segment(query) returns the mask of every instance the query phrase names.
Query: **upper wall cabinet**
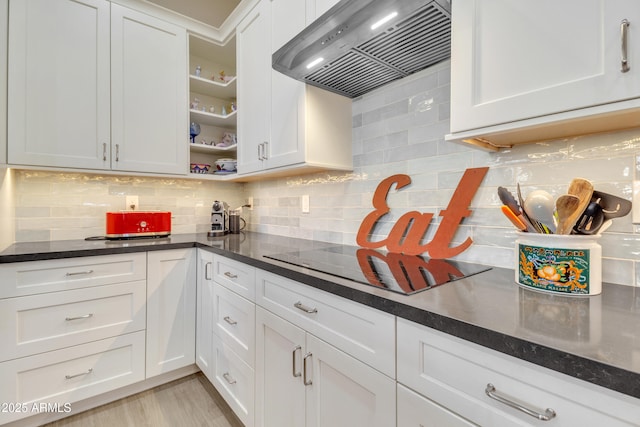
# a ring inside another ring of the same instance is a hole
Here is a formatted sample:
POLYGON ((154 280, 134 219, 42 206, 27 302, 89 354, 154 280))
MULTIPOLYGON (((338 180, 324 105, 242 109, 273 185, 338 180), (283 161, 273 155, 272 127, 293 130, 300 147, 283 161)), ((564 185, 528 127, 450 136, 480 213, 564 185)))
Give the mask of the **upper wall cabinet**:
POLYGON ((8 160, 9 164, 109 170, 182 174, 187 171, 187 147, 181 143, 188 128, 186 74, 186 31, 166 22, 103 0, 25 0, 11 2, 9 10, 8 95, 8 160))
POLYGON ((0 165, 5 164, 6 162, 6 134, 7 116, 6 112, 7 80, 7 48, 8 26, 8 0, 0 0, 0 165))
MULTIPOLYGON (((294 0, 261 0, 237 27, 238 91, 238 173, 247 177, 257 172, 262 176, 266 173, 273 174, 284 174, 325 169, 351 170, 352 166, 351 141, 351 101, 347 98, 311 87, 272 70, 271 65, 271 55, 299 32, 315 18, 316 10, 315 2, 294 0)), ((321 12, 326 7, 319 6, 321 12)))
POLYGON ((543 0, 532 4, 505 0, 487 1, 471 0, 455 0, 452 5, 451 114, 451 133, 446 139, 464 141, 490 149, 521 143, 539 141, 590 133, 640 126, 640 32, 632 29, 640 24, 640 9, 635 0, 569 0, 565 1, 543 0))

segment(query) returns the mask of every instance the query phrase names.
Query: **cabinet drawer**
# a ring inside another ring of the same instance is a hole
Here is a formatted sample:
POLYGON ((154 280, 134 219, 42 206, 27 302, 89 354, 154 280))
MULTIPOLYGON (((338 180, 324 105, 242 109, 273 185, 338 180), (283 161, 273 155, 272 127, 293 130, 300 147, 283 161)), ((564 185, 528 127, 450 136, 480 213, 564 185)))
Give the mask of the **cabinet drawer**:
POLYGON ((20 297, 0 300, 0 342, 4 343, 3 348, 0 352, 0 361, 2 361, 58 349, 144 329, 145 323, 146 284, 144 280, 130 283, 103 286, 99 287, 20 297))
POLYGON ((255 268, 242 263, 227 258, 216 256, 214 263, 214 281, 226 287, 251 301, 255 301, 255 268))
POLYGON ((255 304, 219 285, 214 285, 214 319, 213 330, 215 334, 250 366, 254 367, 255 343, 255 304))
POLYGON ((496 393, 507 399, 541 414, 549 407, 557 414, 548 425, 573 427, 580 425, 633 426, 640 418, 640 406, 637 399, 543 368, 402 319, 398 319, 398 381, 464 418, 480 425, 500 427, 543 425, 536 418, 489 397, 485 391, 490 383, 495 387, 496 393))
POLYGON ((238 417, 246 427, 250 427, 254 425, 254 397, 255 381, 254 370, 241 360, 241 358, 226 345, 215 335, 213 335, 212 348, 212 374, 213 384, 238 417))
MULTIPOLYGON (((64 404, 74 402, 140 381, 144 380, 144 331, 121 336, 5 362, 0 364, 0 402, 15 402, 25 404, 29 410, 35 402, 57 403, 62 408, 64 404)), ((0 413, 0 424, 15 419, 33 415, 33 411, 25 413, 0 413)))
POLYGON ((107 284, 113 284, 146 279, 146 253, 140 253, 85 257, 5 264, 0 265, 0 277, 4 278, 0 291, 0 298, 19 296, 96 286, 107 284))
POLYGON ((443 426, 452 427, 472 427, 477 426, 451 412, 430 400, 399 384, 397 385, 397 427, 439 427, 443 426))
POLYGON ((394 316, 276 275, 258 269, 257 278, 257 303, 265 308, 329 343, 389 376, 395 379, 395 320, 394 316))

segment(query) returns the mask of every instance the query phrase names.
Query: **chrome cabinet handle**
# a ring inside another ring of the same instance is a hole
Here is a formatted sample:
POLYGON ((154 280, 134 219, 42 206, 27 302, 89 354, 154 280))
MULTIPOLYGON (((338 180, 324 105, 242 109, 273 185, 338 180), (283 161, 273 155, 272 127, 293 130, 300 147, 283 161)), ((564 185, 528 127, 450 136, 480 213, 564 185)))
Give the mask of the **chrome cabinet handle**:
POLYGON ((263 160, 267 160, 269 158, 268 153, 268 145, 269 143, 270 142, 266 141, 262 144, 264 145, 263 154, 263 160))
POLYGON ((117 144, 115 145, 116 151, 116 159, 115 159, 117 163, 119 160, 119 144, 117 144))
POLYGON ((72 317, 67 317, 66 316, 65 321, 70 321, 83 319, 87 319, 93 317, 93 313, 89 313, 84 315, 72 317))
POLYGON ((312 379, 308 379, 307 372, 307 361, 312 355, 312 353, 308 353, 304 356, 303 361, 303 382, 305 386, 310 385, 312 385, 312 379))
POLYGON ((107 159, 107 144, 105 143, 103 143, 103 161, 106 161, 107 159))
POLYGON ((236 380, 231 377, 231 376, 228 372, 223 374, 224 379, 230 384, 232 385, 236 383, 236 380))
POLYGON ((547 408, 543 414, 533 409, 530 409, 514 401, 503 395, 499 394, 493 385, 490 382, 486 387, 485 392, 489 397, 499 402, 511 407, 535 418, 542 421, 548 421, 555 417, 556 413, 553 409, 547 408))
POLYGON ((299 300, 298 302, 294 303, 294 307, 309 314, 313 314, 318 312, 319 311, 315 308, 311 308, 302 304, 299 300))
POLYGON ((292 376, 295 377, 299 377, 303 374, 301 372, 297 372, 296 369, 296 352, 302 349, 300 345, 296 345, 293 350, 292 353, 292 376))
POLYGON ((622 52, 621 63, 621 72, 624 73, 628 72, 630 69, 628 62, 628 29, 630 22, 626 19, 621 20, 621 48, 622 52))
POLYGON ((258 160, 263 160, 262 149, 263 151, 263 143, 261 143, 257 146, 258 156, 258 160))
POLYGON ((65 375, 65 379, 70 379, 86 375, 91 374, 93 370, 94 369, 90 368, 85 372, 84 372, 72 375, 65 375))
POLYGON ((211 272, 212 263, 211 262, 207 262, 205 265, 205 280, 210 280, 212 279, 211 272))
POLYGON ((238 276, 230 272, 225 272, 224 275, 229 278, 234 279, 236 279, 238 276))
POLYGON ((85 271, 72 272, 68 272, 64 275, 69 276, 86 275, 91 274, 95 271, 93 270, 87 270, 85 271))
POLYGON ((238 323, 229 317, 231 316, 227 316, 223 318, 228 324, 232 325, 236 325, 238 323))

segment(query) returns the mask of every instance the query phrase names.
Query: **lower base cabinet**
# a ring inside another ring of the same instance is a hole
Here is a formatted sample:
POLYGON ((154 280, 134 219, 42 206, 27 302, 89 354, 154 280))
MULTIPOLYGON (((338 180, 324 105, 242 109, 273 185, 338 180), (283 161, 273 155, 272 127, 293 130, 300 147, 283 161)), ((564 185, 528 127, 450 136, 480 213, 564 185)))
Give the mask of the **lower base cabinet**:
POLYGON ((64 412, 66 407, 70 411, 74 402, 144 380, 145 352, 145 331, 132 333, 17 359, 0 363, 0 403, 17 406, 4 408, 0 414, 0 424, 28 416, 53 410, 64 412))
POLYGON ((147 302, 146 347, 147 351, 146 370, 147 378, 174 370, 195 363, 196 308, 196 249, 184 249, 166 250, 149 252, 147 259, 147 302))
MULTIPOLYGON (((530 426, 552 425, 556 427, 593 426, 622 427, 639 426, 640 407, 634 398, 549 370, 403 319, 397 319, 397 381, 472 424, 451 424, 456 425, 475 425, 497 427, 530 426), (548 417, 545 422, 540 417, 548 417)), ((421 425, 430 426, 429 418, 425 418, 421 425)))
POLYGON ((267 427, 348 427, 355 426, 388 427, 396 424, 395 395, 395 381, 358 360, 285 320, 257 306, 256 314, 256 425, 267 427))
POLYGON ((409 389, 399 384, 397 385, 397 410, 398 414, 397 423, 397 427, 476 427, 477 425, 470 422, 449 411, 445 408, 409 389))

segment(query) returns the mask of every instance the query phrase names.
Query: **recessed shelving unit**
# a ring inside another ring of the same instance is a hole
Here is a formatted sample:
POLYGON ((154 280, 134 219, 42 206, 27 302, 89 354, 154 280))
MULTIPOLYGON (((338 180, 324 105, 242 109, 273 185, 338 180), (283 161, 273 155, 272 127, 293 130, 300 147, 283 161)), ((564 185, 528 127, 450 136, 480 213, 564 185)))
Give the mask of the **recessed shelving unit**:
POLYGON ((191 143, 188 134, 185 139, 190 145, 190 163, 210 164, 210 173, 206 174, 196 173, 190 175, 199 179, 228 179, 236 174, 218 175, 212 173, 215 169, 215 161, 220 159, 237 158, 237 145, 222 147, 215 146, 225 139, 235 139, 237 124, 236 93, 237 91, 235 37, 223 46, 192 34, 189 37, 189 104, 190 121, 200 124, 201 133, 195 137, 195 143, 191 143), (200 75, 195 75, 198 67, 200 75))

